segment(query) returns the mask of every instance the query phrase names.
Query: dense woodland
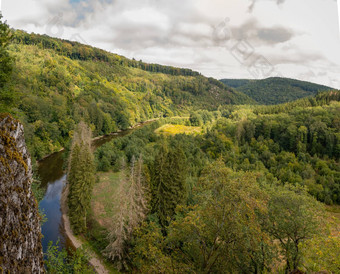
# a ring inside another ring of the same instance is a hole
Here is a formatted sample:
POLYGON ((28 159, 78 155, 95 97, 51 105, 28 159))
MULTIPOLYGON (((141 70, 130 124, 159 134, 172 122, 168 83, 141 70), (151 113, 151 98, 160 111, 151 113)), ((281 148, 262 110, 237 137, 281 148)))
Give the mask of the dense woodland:
MULTIPOLYGON (((340 204, 340 177, 339 168, 340 146, 339 123, 340 119, 339 104, 330 100, 330 103, 315 107, 296 107, 288 111, 271 114, 262 114, 270 109, 280 108, 282 106, 264 107, 242 107, 236 106, 222 107, 217 111, 210 113, 202 112, 194 113, 200 119, 199 124, 208 123, 213 119, 219 117, 214 124, 204 135, 192 136, 177 136, 173 139, 180 138, 183 149, 197 144, 196 152, 204 152, 205 156, 197 154, 191 156, 193 168, 197 170, 199 166, 204 166, 207 160, 215 160, 222 156, 225 160, 227 166, 235 170, 258 171, 262 170, 268 178, 286 183, 308 186, 310 192, 319 200, 328 204, 340 204), (203 120, 201 116, 209 116, 203 120)), ((151 153, 149 148, 155 139, 160 138, 155 133, 150 132, 151 136, 141 131, 140 135, 135 134, 121 139, 114 140, 114 145, 107 144, 97 150, 99 171, 107 171, 110 165, 118 167, 123 156, 120 150, 124 150, 128 161, 142 153, 148 159, 151 153)), ((321 105, 323 99, 325 103, 329 97, 339 101, 339 91, 332 94, 326 93, 319 96, 321 105)), ((309 99, 303 99, 299 102, 309 104, 309 99)), ((156 122, 153 127, 159 126, 156 122)), ((196 124, 196 120, 190 120, 196 124)))
MULTIPOLYGON (((136 268, 143 272, 173 272, 258 273, 300 269, 306 271, 325 269, 338 272, 339 257, 333 253, 339 246, 339 238, 320 230, 324 225, 322 205, 315 200, 330 204, 339 204, 340 185, 339 146, 339 121, 340 115, 339 92, 320 94, 312 100, 306 99, 278 106, 224 106, 213 112, 199 111, 192 114, 189 119, 165 119, 144 127, 125 137, 114 140, 97 149, 95 153, 98 171, 108 172, 125 170, 121 163, 126 162, 134 165, 136 155, 142 155, 144 163, 145 198, 148 203, 147 217, 140 218, 133 234, 126 236, 121 247, 122 256, 112 258, 120 267, 123 260, 125 269, 136 268), (154 131, 164 123, 201 125, 204 133, 196 135, 176 134, 172 136, 164 136, 154 131), (312 256, 310 251, 322 242, 319 235, 325 235, 324 245, 316 247, 322 250, 318 259, 312 256)), ((113 239, 98 241, 97 233, 88 231, 88 237, 100 249, 107 249, 113 239)), ((113 223, 118 220, 113 216, 113 223)))
POLYGON ((271 105, 284 103, 296 100, 302 98, 315 95, 319 92, 332 90, 332 88, 326 86, 298 80, 286 78, 273 77, 268 79, 258 80, 236 79, 221 79, 220 81, 229 86, 234 88, 250 97, 260 104, 271 105))
MULTIPOLYGON (((1 23, 0 58, 2 64, 0 76, 0 111, 8 111, 24 123, 27 144, 32 155, 37 159, 68 146, 68 213, 74 233, 87 241, 89 247, 105 258, 114 271, 152 273, 288 273, 298 270, 308 272, 323 271, 340 272, 339 236, 332 231, 332 224, 325 211, 325 205, 340 205, 340 92, 335 90, 316 94, 319 89, 313 84, 288 84, 315 96, 273 106, 259 105, 246 95, 214 79, 205 77, 191 70, 143 63, 77 43, 9 29, 6 24, 1 23), (90 138, 128 128, 137 122, 161 118, 123 137, 117 138, 94 150, 90 138), (105 175, 108 179, 103 191, 112 193, 108 200, 110 211, 104 222, 100 222, 101 215, 96 212, 96 191, 102 187, 105 175), (172 125, 171 134, 164 134, 160 127, 172 125)), ((51 245, 47 253, 46 267, 49 273, 92 273, 87 264, 88 255, 79 249, 72 257, 51 245)), ((264 101, 270 92, 279 99, 282 86, 269 79, 270 83, 253 99, 271 105, 274 101, 264 101)), ((292 91, 284 102, 307 95, 292 91)), ((249 84, 245 81, 233 86, 240 88, 249 84)))

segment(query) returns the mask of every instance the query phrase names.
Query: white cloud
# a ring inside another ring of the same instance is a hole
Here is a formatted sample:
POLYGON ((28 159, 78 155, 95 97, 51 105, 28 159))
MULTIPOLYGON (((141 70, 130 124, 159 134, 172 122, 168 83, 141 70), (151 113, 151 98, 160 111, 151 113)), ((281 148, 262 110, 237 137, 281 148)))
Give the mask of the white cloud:
POLYGON ((339 52, 340 40, 335 0, 305 0, 301 1, 291 0, 257 0, 253 1, 225 0, 173 0, 84 0, 71 3, 67 0, 6 0, 2 2, 3 14, 11 26, 33 32, 43 33, 68 39, 73 38, 104 49, 148 62, 192 68, 198 70, 206 75, 218 78, 237 77, 253 77, 248 72, 250 61, 239 63, 229 51, 238 39, 245 39, 254 49, 254 57, 263 56, 286 76, 324 83, 334 78, 340 67, 340 56, 339 52), (213 30, 218 25, 223 26, 218 40, 213 30), (256 2, 249 13, 249 6, 256 2), (313 74, 308 73, 312 66, 313 74), (221 37, 228 38, 221 41, 221 37))

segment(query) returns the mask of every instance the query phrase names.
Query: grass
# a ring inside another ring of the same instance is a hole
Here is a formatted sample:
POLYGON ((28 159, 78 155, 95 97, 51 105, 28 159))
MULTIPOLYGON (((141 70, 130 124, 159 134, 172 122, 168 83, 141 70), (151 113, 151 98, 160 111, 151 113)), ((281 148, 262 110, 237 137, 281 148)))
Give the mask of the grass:
POLYGON ((185 134, 199 134, 202 132, 202 128, 200 127, 188 126, 182 125, 178 125, 166 124, 162 126, 155 130, 155 133, 160 134, 168 135, 185 134))
POLYGON ((102 251, 108 244, 107 236, 108 232, 107 230, 115 213, 114 208, 114 202, 120 176, 120 172, 98 172, 99 182, 94 187, 92 195, 91 208, 91 212, 88 224, 89 226, 88 232, 82 237, 82 241, 85 243, 86 248, 97 254, 97 255, 110 273, 119 273, 111 261, 110 261, 103 256, 102 251))
POLYGON ((107 172, 103 173, 99 173, 99 182, 95 186, 93 191, 92 202, 92 210, 96 220, 100 226, 107 228, 110 224, 110 220, 112 219, 115 214, 114 206, 113 206, 115 198, 117 188, 119 180, 120 172, 107 172))

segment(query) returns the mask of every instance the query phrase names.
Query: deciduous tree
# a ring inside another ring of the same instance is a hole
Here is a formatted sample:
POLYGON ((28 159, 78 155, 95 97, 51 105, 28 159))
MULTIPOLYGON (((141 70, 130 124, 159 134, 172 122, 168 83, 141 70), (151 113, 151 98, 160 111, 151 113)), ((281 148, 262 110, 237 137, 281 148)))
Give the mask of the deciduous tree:
POLYGON ((212 165, 207 166, 199 180, 197 206, 179 208, 176 220, 171 223, 168 236, 169 246, 172 250, 172 255, 176 260, 189 265, 192 272, 207 273, 256 273, 270 270, 271 259, 271 245, 268 235, 261 230, 257 212, 266 212, 266 195, 259 188, 256 183, 254 174, 247 173, 235 174, 219 160, 212 165))
POLYGON ((301 265, 302 259, 302 253, 300 247, 301 244, 319 233, 321 224, 321 209, 320 205, 313 197, 309 196, 303 188, 302 188, 288 186, 276 188, 270 190, 270 199, 268 205, 268 212, 265 216, 264 228, 274 239, 278 241, 281 247, 281 251, 286 261, 286 271, 289 272, 293 270, 297 270, 301 265))
POLYGON ((7 50, 8 45, 11 39, 11 32, 9 27, 6 22, 2 22, 2 15, 0 11, 0 102, 5 104, 1 107, 6 108, 13 103, 14 98, 13 91, 8 89, 4 89, 5 84, 7 83, 10 77, 11 73, 13 69, 13 58, 9 54, 7 50))

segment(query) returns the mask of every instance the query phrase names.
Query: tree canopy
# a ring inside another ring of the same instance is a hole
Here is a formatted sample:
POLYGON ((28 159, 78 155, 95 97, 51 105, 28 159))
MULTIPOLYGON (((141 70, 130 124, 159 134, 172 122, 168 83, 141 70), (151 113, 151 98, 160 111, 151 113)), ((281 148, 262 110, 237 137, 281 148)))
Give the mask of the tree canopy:
POLYGON ((4 86, 9 82, 10 78, 13 68, 13 59, 10 55, 8 51, 8 46, 11 41, 12 36, 11 35, 11 31, 9 27, 5 21, 4 23, 2 19, 2 15, 0 12, 0 99, 1 103, 0 106, 0 110, 7 110, 9 105, 13 104, 14 97, 12 92, 9 87, 4 86))

